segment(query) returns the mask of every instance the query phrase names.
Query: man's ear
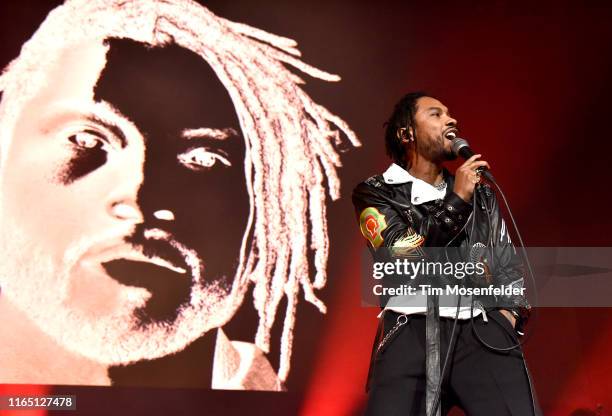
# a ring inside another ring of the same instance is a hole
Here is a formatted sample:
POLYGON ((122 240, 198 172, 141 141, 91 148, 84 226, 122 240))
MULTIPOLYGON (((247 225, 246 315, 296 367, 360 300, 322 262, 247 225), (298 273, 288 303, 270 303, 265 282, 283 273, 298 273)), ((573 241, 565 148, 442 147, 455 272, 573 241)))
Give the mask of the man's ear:
POLYGON ((413 138, 412 127, 407 128, 403 127, 404 128, 399 128, 397 131, 397 136, 399 140, 403 143, 408 143, 414 140, 413 138))
POLYGON ((403 141, 406 137, 406 129, 404 128, 398 128, 398 130, 396 132, 396 136, 398 140, 403 141))

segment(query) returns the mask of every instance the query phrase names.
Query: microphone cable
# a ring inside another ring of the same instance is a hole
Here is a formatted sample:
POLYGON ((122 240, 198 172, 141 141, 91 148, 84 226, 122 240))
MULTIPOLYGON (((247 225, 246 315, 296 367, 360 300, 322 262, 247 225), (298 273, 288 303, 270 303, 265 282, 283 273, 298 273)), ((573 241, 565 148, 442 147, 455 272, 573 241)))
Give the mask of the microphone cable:
MULTIPOLYGON (((440 404, 442 386, 451 353, 454 347, 456 330, 460 311, 461 301, 461 294, 459 294, 455 315, 448 348, 440 374, 440 379, 434 396, 434 400, 430 409, 429 415, 434 415, 440 404)), ((537 304, 537 287, 535 277, 519 230, 506 197, 499 185, 488 171, 489 174, 485 176, 495 187, 502 197, 518 239, 520 246, 533 286, 533 294, 535 303, 537 304)), ((523 340, 509 347, 496 347, 489 344, 480 337, 474 325, 474 300, 472 297, 470 309, 470 318, 472 331, 480 343, 492 350, 499 352, 505 352, 522 347, 529 337, 524 335, 523 340)), ((487 204, 488 200, 483 197, 485 209, 487 214, 488 228, 487 239, 491 249, 491 260, 494 264, 494 251, 492 250, 494 246, 491 218, 492 214, 487 204)), ((473 211, 470 216, 462 228, 446 245, 447 248, 464 230, 473 214, 473 211)), ((476 202, 476 193, 481 191, 481 187, 479 183, 474 191, 472 199, 473 205, 473 210, 477 209, 476 202)), ((537 313, 534 309, 532 321, 532 328, 537 324, 537 313)), ((472 234, 467 237, 470 239, 475 227, 475 216, 472 222, 472 234)), ((502 327, 504 331, 509 332, 506 328, 493 319, 496 324, 502 327)))
MULTIPOLYGON (((519 241, 520 247, 529 276, 533 284, 533 296, 536 306, 538 302, 538 294, 536 282, 532 267, 519 230, 506 197, 501 188, 491 175, 490 181, 496 188, 503 200, 513 227, 519 241)), ((496 347, 486 342, 479 336, 473 321, 473 302, 472 300, 471 313, 471 326, 475 336, 481 344, 494 351, 501 352, 507 352, 522 347, 529 338, 529 335, 523 336, 523 339, 515 344, 508 347, 496 347)), ((530 317, 532 327, 533 329, 537 324, 537 309, 532 312, 533 317, 530 317)), ((491 213, 485 200, 485 208, 487 212, 487 216, 490 224, 491 213)), ((507 329, 496 321, 492 320, 498 325, 502 327, 505 332, 510 333, 507 329)), ((494 246, 494 242, 491 240, 491 250, 494 246)), ((494 251, 492 250, 491 258, 494 259, 494 251)), ((532 328, 530 333, 534 332, 532 328)), ((510 335, 514 338, 514 334, 510 335)))

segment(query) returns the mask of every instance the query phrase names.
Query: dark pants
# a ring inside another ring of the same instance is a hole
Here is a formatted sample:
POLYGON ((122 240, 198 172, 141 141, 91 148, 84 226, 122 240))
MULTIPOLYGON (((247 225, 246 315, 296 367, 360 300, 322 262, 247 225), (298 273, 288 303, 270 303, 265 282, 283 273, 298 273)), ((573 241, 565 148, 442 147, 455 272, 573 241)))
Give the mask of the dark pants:
MULTIPOLYGON (((446 414, 453 406, 458 406, 470 416, 534 416, 530 385, 522 352, 516 349, 508 352, 496 352, 482 345, 474 335, 470 320, 459 320, 455 334, 456 342, 450 358, 442 388, 442 415, 446 414)), ((367 416, 394 416, 425 415, 425 317, 421 315, 412 315, 407 322, 376 356, 371 368, 369 396, 366 412, 367 416)), ((489 323, 484 322, 481 316, 474 318, 474 328, 482 340, 495 347, 506 347, 518 342, 511 324, 499 311, 488 312, 489 323)), ((449 346, 454 319, 440 318, 441 360, 442 364, 449 346)), ((384 333, 388 332, 395 325, 398 314, 386 310, 384 318, 384 333)))

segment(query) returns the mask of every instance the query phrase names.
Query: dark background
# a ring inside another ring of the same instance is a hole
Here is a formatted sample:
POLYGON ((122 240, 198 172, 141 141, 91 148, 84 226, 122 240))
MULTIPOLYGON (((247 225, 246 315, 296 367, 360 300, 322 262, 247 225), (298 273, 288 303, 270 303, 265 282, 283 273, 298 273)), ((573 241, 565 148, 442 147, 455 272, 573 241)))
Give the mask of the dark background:
MULTIPOLYGON (((78 392, 82 412, 106 414, 113 403, 129 412, 145 409, 156 414, 173 414, 191 411, 206 414, 248 414, 295 414, 316 415, 359 414, 366 398, 363 389, 377 310, 361 308, 359 296, 359 259, 363 243, 356 226, 349 194, 354 185, 373 174, 382 172, 389 163, 383 151, 382 126, 396 100, 407 91, 426 90, 446 104, 472 145, 489 161, 509 200, 526 246, 609 246, 612 233, 609 163, 610 108, 612 49, 612 8, 608 2, 574 2, 478 1, 450 2, 394 1, 368 2, 343 0, 306 2, 233 0, 204 3, 218 15, 297 40, 306 62, 342 76, 342 81, 334 84, 309 79, 305 89, 320 103, 346 120, 362 140, 363 147, 343 154, 342 199, 329 206, 331 249, 328 286, 321 295, 328 305, 328 314, 322 317, 311 305, 302 303, 298 312, 289 394, 179 390, 68 388, 61 390, 78 392), (176 412, 174 402, 188 403, 176 412)), ((535 333, 524 348, 545 415, 568 415, 575 409, 604 405, 604 415, 612 413, 612 311, 601 308, 540 308, 535 333)), ((0 64, 7 64, 56 2, 1 2, 0 64)))

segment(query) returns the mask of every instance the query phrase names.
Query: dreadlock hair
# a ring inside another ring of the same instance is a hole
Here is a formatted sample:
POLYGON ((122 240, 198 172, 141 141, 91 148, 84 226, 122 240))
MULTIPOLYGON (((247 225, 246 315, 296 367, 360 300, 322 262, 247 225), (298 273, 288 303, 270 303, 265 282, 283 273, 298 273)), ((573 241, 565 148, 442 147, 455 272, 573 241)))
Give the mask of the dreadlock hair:
POLYGON ((414 126, 414 116, 416 112, 416 105, 419 98, 430 95, 421 91, 409 93, 405 95, 395 104, 394 109, 389 119, 382 126, 386 128, 385 135, 385 145, 387 155, 398 165, 405 168, 408 161, 408 156, 406 147, 402 142, 400 131, 404 127, 408 133, 409 128, 414 126))
POLYGON ((315 292, 323 288, 327 279, 326 267, 329 249, 326 215, 326 198, 337 199, 341 190, 337 170, 341 163, 337 148, 345 137, 352 146, 360 146, 359 140, 345 121, 315 102, 299 85, 305 82, 294 70, 324 81, 339 81, 340 77, 313 67, 302 61, 295 41, 240 23, 230 21, 216 15, 193 0, 66 0, 64 4, 53 10, 35 34, 23 47, 20 54, 0 76, 0 92, 4 101, 11 101, 11 105, 0 105, 0 118, 3 128, 0 132, 0 167, 12 140, 10 133, 21 107, 46 81, 44 69, 54 61, 60 49, 76 44, 83 39, 131 39, 153 47, 175 43, 198 54, 209 64, 229 93, 236 110, 246 145, 245 174, 251 209, 239 257, 239 264, 232 286, 231 300, 234 310, 241 304, 248 287, 253 286, 254 305, 259 315, 259 324, 254 339, 256 345, 267 353, 270 349, 270 333, 283 297, 286 301, 280 347, 279 380, 285 381, 289 372, 297 302, 300 294, 324 314, 326 306, 315 292))

